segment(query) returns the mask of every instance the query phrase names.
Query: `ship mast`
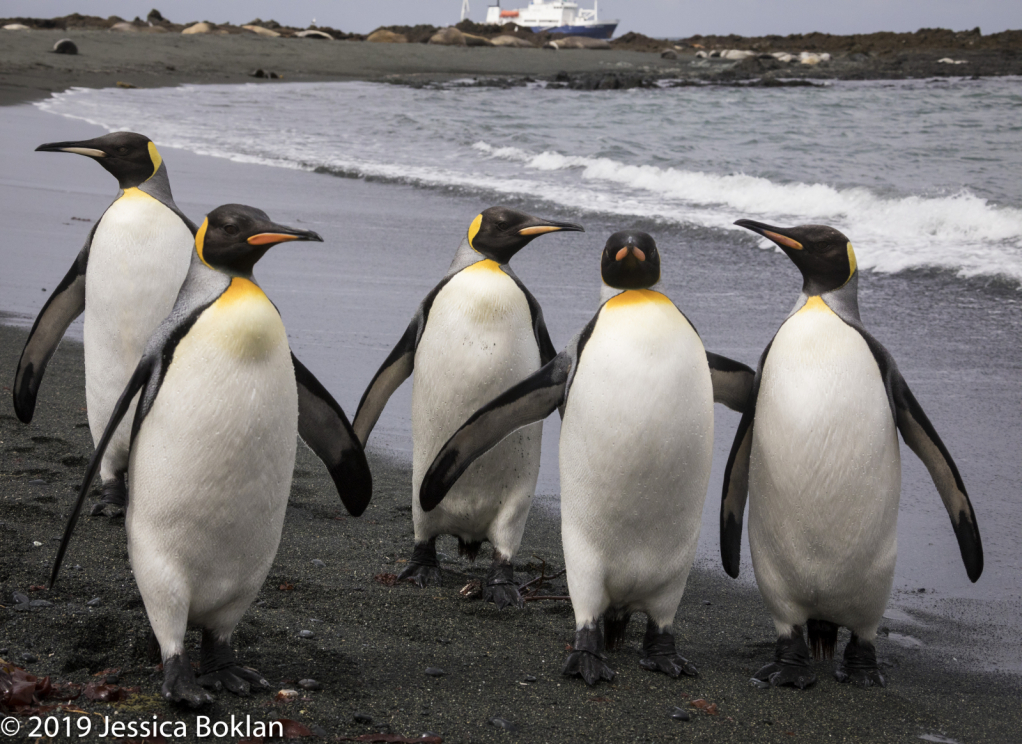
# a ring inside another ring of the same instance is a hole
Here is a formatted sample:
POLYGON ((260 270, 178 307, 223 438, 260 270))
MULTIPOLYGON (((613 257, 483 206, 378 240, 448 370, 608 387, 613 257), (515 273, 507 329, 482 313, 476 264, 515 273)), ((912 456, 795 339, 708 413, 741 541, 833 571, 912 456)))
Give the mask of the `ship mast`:
POLYGON ((470 11, 469 0, 462 0, 461 16, 461 20, 465 20, 468 16, 470 11))

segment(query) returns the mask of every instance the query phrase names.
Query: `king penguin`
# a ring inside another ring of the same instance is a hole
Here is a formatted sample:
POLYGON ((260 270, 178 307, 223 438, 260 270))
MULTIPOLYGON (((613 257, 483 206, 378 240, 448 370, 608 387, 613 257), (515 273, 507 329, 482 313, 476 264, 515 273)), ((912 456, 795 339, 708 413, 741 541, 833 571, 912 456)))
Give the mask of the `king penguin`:
POLYGON ((694 326, 666 295, 653 288, 660 280, 660 253, 651 235, 630 229, 611 235, 602 254, 603 302, 594 317, 564 350, 542 368, 477 411, 442 448, 428 470, 420 490, 421 506, 428 511, 438 506, 473 461, 518 428, 540 421, 559 408, 563 416, 560 439, 561 517, 566 576, 576 622, 575 644, 563 668, 564 675, 581 676, 589 686, 616 676, 605 660, 603 648, 615 648, 623 639, 632 612, 643 612, 648 616, 640 666, 675 677, 697 674, 696 666, 678 654, 672 628, 694 558, 711 467, 713 440, 713 402, 742 411, 755 375, 746 365, 706 351, 694 326))
POLYGON ((968 577, 975 583, 983 569, 983 554, 975 515, 957 466, 886 349, 865 328, 858 313, 856 253, 847 237, 832 227, 817 225, 782 228, 742 219, 735 223, 766 237, 779 246, 803 273, 802 293, 761 357, 750 399, 735 436, 724 477, 720 520, 722 560, 727 574, 738 576, 743 512, 749 499, 749 540, 758 587, 777 630, 774 661, 758 671, 751 681, 760 687, 787 685, 803 688, 816 681, 803 631, 806 626, 814 658, 833 657, 839 625, 852 632, 835 675, 838 681, 866 687, 887 684, 877 664, 874 640, 893 582, 896 554, 896 529, 901 483, 898 431, 928 469, 952 521, 968 577))
MULTIPOLYGON (((13 390, 15 412, 23 423, 31 422, 38 391, 47 364, 70 323, 84 311, 84 344, 88 419, 93 439, 97 445, 120 393, 138 363, 149 336, 170 311, 187 272, 196 227, 174 204, 166 166, 154 143, 146 136, 129 132, 119 132, 84 141, 50 143, 39 146, 36 151, 73 153, 92 158, 117 179, 120 190, 114 201, 97 220, 75 262, 45 304, 33 326, 18 365, 13 390)), ((101 466, 102 499, 93 512, 120 516, 127 499, 124 477, 127 468, 129 431, 125 425, 113 437, 101 466)))
POLYGON ((316 233, 274 224, 263 211, 240 205, 224 205, 212 211, 197 232, 190 269, 172 311, 155 332, 117 402, 88 469, 57 555, 49 582, 54 583, 89 486, 135 395, 142 391, 132 424, 128 473, 131 496, 126 517, 129 558, 164 665, 163 697, 197 707, 213 700, 203 687, 247 694, 251 686, 268 687, 261 675, 236 663, 230 641, 232 631, 257 594, 273 562, 280 539, 295 461, 297 433, 325 463, 349 513, 361 515, 371 498, 372 480, 363 451, 341 407, 290 351, 284 326, 276 309, 252 277, 253 266, 271 246, 288 241, 322 241, 316 233), (189 624, 203 629, 197 681, 183 638, 189 624))
POLYGON ((418 484, 440 447, 473 411, 553 358, 556 353, 548 334, 540 306, 507 264, 514 255, 538 236, 556 231, 583 231, 578 225, 540 219, 500 205, 483 210, 472 222, 443 280, 426 295, 401 339, 384 362, 362 398, 352 426, 364 446, 389 397, 415 369, 412 397, 413 466, 412 509, 415 545, 407 567, 398 577, 421 586, 442 581, 434 543, 440 534, 456 535, 460 553, 474 560, 484 539, 493 543, 492 565, 483 588, 483 597, 499 607, 523 604, 513 577, 512 560, 520 544, 538 476, 542 428, 540 423, 509 439, 470 472, 442 508, 426 514, 419 506, 418 484))

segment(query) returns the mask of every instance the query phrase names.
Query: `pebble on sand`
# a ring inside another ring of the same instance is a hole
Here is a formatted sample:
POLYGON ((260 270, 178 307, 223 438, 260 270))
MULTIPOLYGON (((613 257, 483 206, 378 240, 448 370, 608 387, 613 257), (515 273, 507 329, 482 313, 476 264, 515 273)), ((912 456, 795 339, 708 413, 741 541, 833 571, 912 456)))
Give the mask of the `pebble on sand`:
POLYGON ((313 631, 309 630, 301 630, 298 634, 300 638, 305 639, 312 639, 315 635, 313 631))
POLYGON ((427 667, 425 670, 425 675, 433 677, 441 677, 445 675, 445 671, 442 669, 434 667, 427 667))
POLYGON ((305 690, 314 691, 318 691, 323 689, 323 684, 311 678, 299 680, 298 686, 305 690))
POLYGON ((491 725, 509 732, 517 732, 519 729, 515 724, 505 719, 498 717, 493 717, 488 720, 491 725))
POLYGON ((681 721, 691 721, 691 716, 689 712, 679 707, 675 707, 670 713, 670 718, 681 721))
POLYGON ((325 562, 319 559, 312 559, 311 563, 312 563, 313 566, 320 568, 325 568, 326 566, 325 562))
POLYGON ((373 721, 372 716, 366 713, 362 712, 356 712, 353 716, 353 720, 357 723, 372 725, 373 721))

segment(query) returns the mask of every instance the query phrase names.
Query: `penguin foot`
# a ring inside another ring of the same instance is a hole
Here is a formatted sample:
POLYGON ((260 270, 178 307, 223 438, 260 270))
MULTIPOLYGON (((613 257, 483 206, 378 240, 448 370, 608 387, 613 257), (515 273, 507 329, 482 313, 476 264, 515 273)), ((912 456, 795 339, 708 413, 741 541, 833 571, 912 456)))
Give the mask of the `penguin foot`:
POLYGON ((435 538, 427 541, 415 544, 412 555, 407 566, 397 578, 401 581, 411 581, 419 587, 424 588, 432 583, 438 587, 442 585, 440 568, 436 553, 435 538))
POLYGON ((886 687, 886 681, 880 672, 876 657, 875 646, 870 642, 864 641, 853 634, 845 649, 843 661, 835 671, 834 675, 838 682, 852 684, 866 689, 873 686, 886 687))
POLYGON ((270 688, 269 683, 258 671, 238 665, 228 639, 221 639, 207 629, 203 629, 198 684, 205 688, 219 691, 225 689, 235 695, 244 696, 249 695, 252 687, 261 688, 270 688))
POLYGON ((214 690, 218 692, 224 689, 233 694, 243 697, 249 695, 252 688, 268 689, 271 685, 260 673, 253 669, 235 665, 199 676, 197 680, 198 684, 205 688, 214 690))
POLYGON ((605 657, 602 653, 602 639, 598 628, 595 624, 577 630, 573 650, 569 655, 562 670, 562 674, 566 676, 580 676, 590 686, 596 685, 601 679, 611 682, 617 674, 604 661, 605 657))
POLYGON ((647 670, 663 672, 674 678, 682 676, 698 676, 698 671, 694 664, 682 657, 677 653, 673 634, 667 630, 659 628, 654 622, 648 620, 643 645, 644 658, 640 659, 640 666, 647 670))
POLYGON ((199 708, 214 701, 214 698, 197 684, 192 668, 186 654, 182 653, 168 659, 164 663, 164 680, 161 691, 163 698, 170 702, 182 703, 192 708, 199 708))
POLYGON ((114 479, 102 485, 100 492, 101 496, 100 500, 93 505, 89 516, 106 516, 111 519, 123 517, 127 504, 127 490, 124 480, 124 473, 119 473, 114 479))
POLYGON ((514 606, 520 609, 524 607, 524 602, 517 585, 513 579, 513 566, 510 560, 505 558, 499 554, 495 554, 492 565, 482 588, 482 600, 494 603, 499 610, 509 606, 514 606))
POLYGON ((803 636, 801 626, 795 626, 791 635, 778 638, 775 648, 775 660, 760 669, 751 680, 752 684, 760 688, 788 686, 804 689, 815 683, 817 679, 810 667, 810 653, 803 636))

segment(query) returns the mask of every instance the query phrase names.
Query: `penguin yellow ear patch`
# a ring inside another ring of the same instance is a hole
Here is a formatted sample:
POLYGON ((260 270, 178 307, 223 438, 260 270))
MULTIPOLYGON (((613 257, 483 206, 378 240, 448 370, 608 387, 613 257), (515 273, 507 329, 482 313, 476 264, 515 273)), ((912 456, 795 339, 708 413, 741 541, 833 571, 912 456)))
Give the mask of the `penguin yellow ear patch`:
POLYGON ((195 239, 195 245, 197 254, 201 261, 207 266, 210 266, 205 260, 203 256, 204 244, 204 240, 208 226, 208 219, 207 217, 197 231, 195 239))
POLYGON ((151 140, 148 144, 148 151, 154 167, 153 174, 154 176, 162 164, 162 158, 157 149, 154 143, 151 140))
POLYGON ((483 216, 479 213, 470 225, 468 231, 468 239, 470 246, 474 248, 473 242, 481 227, 483 216))
POLYGON ((850 279, 852 275, 856 272, 857 264, 856 256, 851 243, 847 242, 847 252, 849 267, 849 273, 848 278, 850 279))

